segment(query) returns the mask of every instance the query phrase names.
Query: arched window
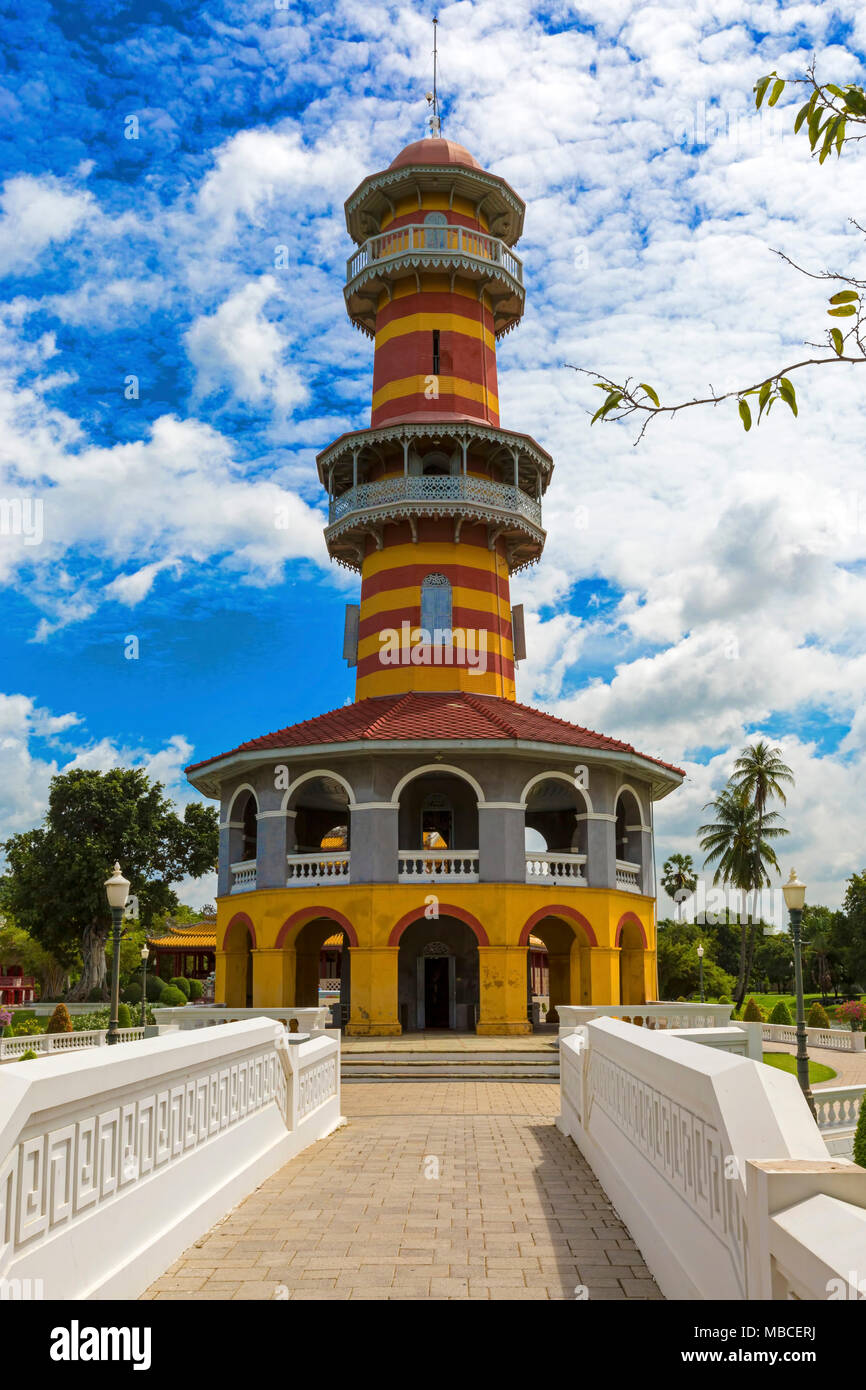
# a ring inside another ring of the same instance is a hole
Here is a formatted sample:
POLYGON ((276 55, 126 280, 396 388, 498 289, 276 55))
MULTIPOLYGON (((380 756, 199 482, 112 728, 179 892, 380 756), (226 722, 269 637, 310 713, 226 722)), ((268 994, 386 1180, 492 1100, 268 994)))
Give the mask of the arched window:
POLYGON ((444 249, 446 245, 446 238, 447 216, 442 212, 433 212, 427 214, 424 219, 425 231, 425 247, 433 249, 444 249))
POLYGON ((257 805, 253 796, 248 794, 243 811, 243 837, 242 860, 248 862, 257 858, 257 805))
POLYGON ((450 582, 442 573, 431 573, 424 578, 421 588, 421 627, 432 635, 437 631, 450 631, 452 623, 452 594, 450 582))

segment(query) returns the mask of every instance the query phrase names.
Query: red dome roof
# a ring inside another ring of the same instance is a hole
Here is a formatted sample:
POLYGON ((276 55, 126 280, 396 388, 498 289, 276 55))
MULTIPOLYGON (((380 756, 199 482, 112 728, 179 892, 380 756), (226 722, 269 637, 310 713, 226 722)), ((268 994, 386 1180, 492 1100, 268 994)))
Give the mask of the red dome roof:
POLYGON ((409 165, 455 165, 478 169, 483 168, 466 148, 454 142, 441 138, 424 138, 407 146, 398 154, 389 167, 393 169, 409 165))

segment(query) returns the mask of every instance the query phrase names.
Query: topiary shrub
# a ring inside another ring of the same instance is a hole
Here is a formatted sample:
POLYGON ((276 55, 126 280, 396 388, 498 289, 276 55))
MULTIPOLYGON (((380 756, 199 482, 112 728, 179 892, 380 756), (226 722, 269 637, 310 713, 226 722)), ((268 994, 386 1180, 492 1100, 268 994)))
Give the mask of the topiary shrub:
POLYGON ((140 1004, 142 996, 142 991, 140 983, 132 982, 126 989, 123 994, 123 999, 126 1004, 136 1006, 140 1004))
POLYGON ((778 1000, 770 1015, 769 1020, 770 1024, 791 1025, 792 1021, 789 1009, 787 1003, 783 1000, 778 1000))
POLYGON ((189 979, 189 996, 190 1000, 197 1000, 202 998, 203 994, 203 981, 195 979, 189 979))
POLYGON ((146 981, 146 993, 148 1001, 153 1002, 157 1002, 161 997, 162 991, 166 987, 166 983, 159 975, 153 974, 149 974, 146 981))
POLYGON ((808 1013, 806 1022, 808 1027, 825 1028, 829 1028, 830 1024, 826 1011, 819 1001, 815 1001, 811 1006, 808 1013))
POLYGON ((36 1051, 29 1049, 22 1054, 18 1060, 31 1060, 36 1059, 39 1055, 36 1051))
POLYGON ((730 1004, 733 1002, 730 996, 724 994, 719 996, 718 1002, 721 1004, 730 1004))
POLYGON ((118 1026, 121 1028, 129 1028, 133 1026, 129 1007, 125 1002, 120 1002, 118 1006, 118 1026))
POLYGON ((106 997, 106 993, 104 989, 97 986, 88 993, 88 1002, 104 1002, 106 997))
POLYGON ((866 1105, 861 1104, 853 1144, 853 1159, 855 1163, 862 1167, 866 1168, 866 1105))
POLYGON ((190 982, 184 977, 172 977, 169 983, 176 988, 180 989, 184 994, 187 1001, 190 997, 190 982))
POLYGON ((754 997, 750 997, 744 1008, 742 1015, 743 1021, 754 1022, 764 1022, 764 1012, 754 999, 754 997))
POLYGON ((187 998, 184 992, 172 984, 164 985, 159 1001, 161 1006, 168 1007, 182 1006, 187 1004, 187 998))
POLYGON ((64 1003, 59 1003, 55 1008, 48 1023, 46 1031, 49 1034, 71 1033, 73 1030, 73 1025, 68 1011, 64 1003))

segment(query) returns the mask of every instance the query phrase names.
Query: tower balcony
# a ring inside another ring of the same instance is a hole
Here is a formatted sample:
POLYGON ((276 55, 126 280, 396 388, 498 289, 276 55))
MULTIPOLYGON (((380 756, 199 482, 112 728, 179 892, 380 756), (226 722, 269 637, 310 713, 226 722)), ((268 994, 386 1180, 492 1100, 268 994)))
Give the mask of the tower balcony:
POLYGON ((512 571, 539 558, 545 540, 541 504, 520 487, 462 473, 454 476, 412 475, 396 476, 354 486, 330 500, 325 538, 332 556, 352 568, 359 568, 363 551, 358 542, 371 533, 381 549, 384 524, 407 520, 414 533, 419 517, 452 518, 455 524, 455 541, 464 522, 486 522, 492 543, 499 536, 504 537, 510 553, 512 571))
POLYGON ((423 269, 475 281, 486 290, 492 307, 495 335, 500 337, 518 323, 524 311, 523 265, 519 257, 499 238, 475 229, 457 225, 435 226, 414 222, 369 237, 347 261, 345 295, 348 314, 354 323, 372 338, 375 334, 377 308, 380 294, 396 280, 415 276, 423 269))

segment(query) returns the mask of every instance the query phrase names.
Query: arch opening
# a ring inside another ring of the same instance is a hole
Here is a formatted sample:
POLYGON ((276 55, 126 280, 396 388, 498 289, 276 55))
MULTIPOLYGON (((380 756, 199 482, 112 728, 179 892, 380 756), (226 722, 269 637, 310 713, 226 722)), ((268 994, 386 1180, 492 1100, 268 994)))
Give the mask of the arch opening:
POLYGON ((304 780, 288 797, 287 809, 295 814, 286 816, 286 847, 287 881, 290 886, 321 879, 348 881, 350 872, 351 840, 351 815, 349 795, 341 780, 324 773, 304 780))
POLYGON ((532 973, 540 965, 538 941, 546 956, 547 979, 546 1024, 558 1024, 558 1005, 563 1004, 589 1004, 591 1000, 591 977, 589 953, 594 941, 590 933, 580 921, 557 915, 554 910, 538 919, 530 919, 531 931, 524 929, 524 938, 527 948, 527 994, 529 1017, 533 1018, 534 987, 539 976, 532 973))
POLYGON ((551 775, 536 781, 527 792, 524 831, 528 881, 586 883, 587 821, 588 803, 580 789, 569 779, 551 775))
POLYGON ((437 919, 421 918, 409 924, 400 936, 398 955, 398 1007, 400 1023, 404 1032, 429 1031, 475 1032, 479 1006, 479 964, 478 941, 471 927, 457 918, 441 914, 437 919))

